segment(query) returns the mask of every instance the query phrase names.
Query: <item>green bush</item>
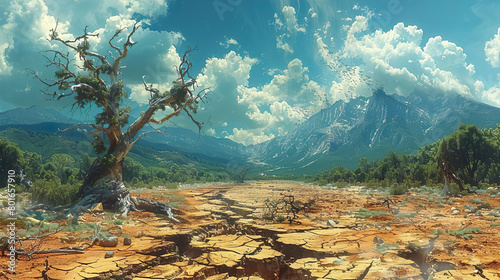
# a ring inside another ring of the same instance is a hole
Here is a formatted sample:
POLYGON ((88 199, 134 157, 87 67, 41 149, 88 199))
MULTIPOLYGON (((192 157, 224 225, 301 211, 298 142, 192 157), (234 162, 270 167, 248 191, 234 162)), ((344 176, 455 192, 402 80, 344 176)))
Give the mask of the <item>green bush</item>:
POLYGON ((379 216, 386 215, 387 213, 387 211, 375 210, 368 210, 364 208, 362 208, 358 210, 356 215, 355 216, 356 218, 360 218, 365 219, 375 216, 379 216))
POLYGON ((429 234, 434 235, 439 235, 443 234, 443 230, 439 229, 436 229, 430 232, 432 233, 429 234))
POLYGON ((48 179, 42 179, 36 180, 30 190, 32 195, 32 200, 38 203, 42 203, 51 205, 56 206, 69 204, 75 202, 79 188, 79 184, 62 184, 59 178, 51 171, 47 171, 48 173, 46 177, 48 179))
POLYGON ((495 208, 497 209, 493 209, 490 213, 490 215, 496 217, 500 217, 500 208, 495 208))
POLYGON ((480 229, 476 227, 469 227, 471 228, 467 228, 456 230, 449 230, 448 233, 453 236, 460 237, 464 238, 464 239, 468 240, 472 239, 472 235, 470 234, 477 233, 482 233, 480 229))
POLYGON ((477 208, 482 209, 491 209, 491 205, 488 203, 483 203, 477 208))
POLYGON ((276 217, 276 221, 277 223, 281 223, 285 221, 286 219, 287 218, 281 215, 280 215, 276 217))
POLYGON ((484 202, 484 201, 478 198, 470 198, 469 201, 474 204, 483 204, 484 202))
POLYGON ((408 191, 408 189, 406 185, 405 184, 401 184, 395 183, 390 187, 389 192, 392 195, 402 195, 407 193, 408 191))

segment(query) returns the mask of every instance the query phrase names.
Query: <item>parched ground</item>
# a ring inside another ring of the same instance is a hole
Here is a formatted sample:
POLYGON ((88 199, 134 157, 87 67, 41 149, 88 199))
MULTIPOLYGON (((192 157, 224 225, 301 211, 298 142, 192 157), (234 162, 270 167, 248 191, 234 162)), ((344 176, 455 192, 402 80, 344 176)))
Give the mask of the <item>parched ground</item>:
MULTIPOLYGON (((169 202, 177 206, 179 223, 148 213, 132 213, 127 219, 97 212, 84 214, 80 224, 99 223, 105 233, 120 237, 117 247, 103 247, 96 245, 89 248, 85 244, 92 232, 72 232, 62 231, 44 238, 39 250, 67 247, 85 247, 84 254, 59 254, 35 255, 31 261, 23 257, 18 261, 17 275, 0 272, 0 279, 40 279, 47 260, 50 269, 46 272, 50 279, 306 279, 500 279, 500 200, 497 190, 460 197, 443 198, 431 192, 389 197, 386 193, 374 191, 361 187, 351 187, 344 189, 331 189, 291 182, 265 182, 171 190, 143 190, 134 194, 146 198, 169 202), (294 198, 297 206, 305 206, 290 224, 286 218, 288 213, 281 209, 275 215, 282 223, 262 219, 270 214, 267 206, 284 197, 294 198), (131 245, 123 245, 123 236, 131 236, 131 245), (106 252, 113 252, 113 257, 105 258, 106 252)), ((7 271, 6 257, 0 257, 2 271, 7 271)))

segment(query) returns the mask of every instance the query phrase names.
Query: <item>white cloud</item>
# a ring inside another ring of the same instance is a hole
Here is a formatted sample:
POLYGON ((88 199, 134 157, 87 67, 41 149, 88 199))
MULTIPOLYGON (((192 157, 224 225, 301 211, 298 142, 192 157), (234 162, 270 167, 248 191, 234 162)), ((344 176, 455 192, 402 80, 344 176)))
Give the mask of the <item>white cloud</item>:
POLYGON ((292 124, 298 124, 306 119, 306 113, 300 108, 290 106, 285 100, 280 102, 276 101, 270 107, 271 115, 275 117, 279 121, 284 122, 288 122, 292 124))
MULTIPOLYGON (((309 117, 327 106, 327 100, 325 87, 309 79, 308 72, 308 68, 303 66, 301 59, 293 59, 288 63, 287 68, 281 71, 277 70, 273 71, 274 75, 270 82, 259 87, 252 87, 242 86, 238 87, 238 91, 239 95, 238 102, 244 109, 249 120, 254 121, 254 126, 249 129, 238 128, 238 132, 241 136, 244 131, 248 131, 247 137, 255 136, 254 140, 245 140, 245 143, 258 143, 266 139, 263 135, 270 137, 270 135, 284 135, 298 124, 304 121, 309 117)), ((237 136, 233 139, 239 139, 237 136)))
POLYGON ((306 32, 306 28, 299 24, 296 15, 295 9, 290 6, 284 6, 281 12, 283 19, 283 21, 275 12, 274 17, 275 18, 274 25, 278 33, 276 39, 276 48, 284 51, 291 54, 295 52, 291 46, 294 41, 295 41, 297 36, 306 32))
POLYGON ((166 0, 152 0, 148 1, 134 0, 117 0, 113 1, 93 0, 67 0, 62 3, 58 0, 45 0, 46 5, 48 6, 51 14, 62 20, 70 21, 73 29, 71 31, 75 33, 82 30, 84 26, 88 25, 91 29, 95 29, 101 27, 103 22, 111 16, 115 15, 119 15, 124 18, 132 19, 135 14, 142 15, 145 21, 149 21, 167 13, 168 5, 166 0))
MULTIPOLYGON (((180 33, 150 30, 146 24, 149 20, 166 13, 167 7, 166 1, 160 0, 147 1, 129 0, 108 1, 94 0, 81 1, 69 0, 63 3, 55 0, 16 0, 1 2, 0 9, 4 11, 3 18, 0 22, 0 82, 12 92, 22 92, 27 86, 36 89, 44 89, 40 82, 27 76, 26 66, 34 69, 42 77, 52 77, 54 69, 44 67, 45 62, 41 52, 49 49, 67 51, 63 45, 57 42, 48 42, 49 30, 56 26, 56 19, 59 19, 58 32, 63 39, 71 39, 83 34, 84 27, 88 25, 88 31, 92 33, 96 32, 100 34, 99 38, 93 37, 89 40, 94 50, 110 57, 106 51, 110 49, 107 41, 114 33, 118 27, 131 26, 135 22, 131 17, 140 13, 143 17, 143 26, 134 34, 133 38, 137 43, 121 65, 130 67, 123 69, 125 82, 132 88, 138 88, 142 74, 148 76, 148 81, 160 84, 171 82, 172 75, 171 65, 162 64, 172 45, 178 46, 184 39, 180 33), (7 74, 17 75, 15 80, 7 78, 7 74)), ((8 102, 15 106, 27 106, 26 102, 13 94, 2 96, 2 101, 8 102)), ((36 90, 32 90, 28 95, 34 104, 43 102, 45 97, 36 90)), ((44 102, 48 106, 60 106, 70 102, 69 98, 57 103, 44 102)), ((126 32, 116 41, 118 45, 127 33, 126 32)), ((78 59, 75 64, 79 63, 78 59)))
POLYGON ((209 120, 216 129, 217 136, 223 136, 247 145, 266 141, 278 135, 283 135, 310 116, 326 106, 326 98, 325 87, 309 79, 308 73, 309 69, 305 67, 300 59, 292 59, 284 70, 274 69, 272 79, 269 83, 256 87, 249 86, 250 72, 253 66, 257 63, 256 59, 242 56, 231 50, 225 57, 208 59, 205 66, 197 79, 201 87, 210 87, 214 93, 210 95, 208 106, 210 110, 198 112, 198 118, 209 120))
POLYGON ((500 28, 498 28, 498 31, 491 40, 486 42, 484 50, 485 51, 486 59, 492 66, 496 68, 500 67, 500 28))
POLYGON ((284 6, 282 10, 283 15, 285 20, 285 26, 288 31, 292 33, 301 32, 305 32, 305 28, 300 26, 297 21, 296 13, 294 8, 290 6, 284 6))
POLYGON ((205 130, 205 133, 210 136, 216 136, 216 132, 215 129, 211 128, 209 128, 205 130))
POLYGON ((286 52, 291 53, 291 54, 295 52, 294 51, 288 43, 284 40, 285 36, 285 34, 278 36, 277 37, 277 41, 276 48, 281 49, 286 52))
POLYGON ((9 45, 7 44, 9 43, 4 43, 0 45, 0 75, 7 75, 11 73, 12 68, 13 67, 9 65, 7 61, 8 59, 5 54, 5 52, 9 45))
POLYGON ((223 42, 218 43, 225 48, 227 49, 231 47, 232 46, 239 46, 239 44, 236 39, 230 38, 225 38, 225 41, 223 42))
MULTIPOLYGON (((7 17, 5 24, 0 27, 0 75, 9 75, 14 68, 18 68, 14 61, 14 58, 21 55, 26 56, 25 52, 37 52, 44 48, 49 48, 50 44, 47 41, 50 29, 54 28, 56 21, 55 17, 49 15, 49 9, 42 0, 26 0, 24 1, 11 1, 9 5, 3 2, 4 13, 7 17)), ((59 28, 62 32, 66 32, 68 28, 68 22, 59 22, 59 28)), ((27 68, 25 65, 22 69, 27 68)))
POLYGON ((356 16, 355 20, 350 27, 349 31, 348 32, 348 39, 354 39, 349 37, 349 36, 353 36, 357 33, 367 30, 368 26, 368 18, 364 16, 356 16))
POLYGON ((274 135, 267 135, 263 132, 253 132, 249 130, 246 130, 234 128, 232 132, 233 132, 233 134, 227 137, 233 141, 247 145, 264 142, 274 138, 274 135))
POLYGON ((252 87, 238 86, 237 90, 239 94, 238 99, 238 103, 250 104, 254 104, 258 106, 262 105, 263 104, 270 104, 279 99, 277 97, 272 95, 268 92, 263 91, 256 89, 258 88, 252 87))
POLYGON ((247 105, 241 105, 237 100, 245 97, 240 97, 239 88, 248 86, 250 75, 250 70, 259 60, 245 56, 243 57, 233 51, 231 51, 222 58, 211 58, 206 60, 206 64, 197 78, 200 89, 205 88, 209 88, 213 91, 208 102, 208 106, 210 110, 197 112, 200 119, 209 120, 215 126, 221 126, 227 122, 229 130, 235 127, 242 127, 248 120, 248 116, 246 115, 247 105))
POLYGON ((398 23, 389 31, 385 32, 378 30, 371 34, 361 36, 357 34, 367 30, 367 18, 358 15, 347 33, 343 54, 344 58, 359 59, 363 62, 360 67, 363 73, 376 81, 390 93, 397 93, 401 95, 409 95, 419 86, 446 92, 454 91, 466 95, 470 95, 473 89, 473 82, 474 66, 466 63, 466 56, 461 48, 451 42, 444 40, 439 36, 429 39, 424 48, 421 47, 423 31, 414 26, 406 26, 402 23, 398 23))
POLYGON ((476 81, 474 85, 475 92, 475 96, 486 103, 497 107, 500 107, 500 83, 499 83, 494 86, 493 86, 488 89, 486 89, 484 83, 481 81, 476 81))
POLYGON ((351 99, 361 96, 367 97, 372 95, 374 89, 367 83, 366 78, 361 72, 360 66, 356 66, 351 68, 346 68, 342 71, 339 72, 340 77, 339 81, 333 81, 330 89, 329 94, 327 97, 330 105, 339 100, 349 101, 351 99))
MULTIPOLYGON (((248 80, 250 77, 250 71, 252 66, 258 62, 258 60, 247 56, 242 57, 234 51, 230 51, 223 59, 213 58, 208 59, 202 73, 198 78, 198 82, 209 87, 219 86, 224 80, 229 79, 233 80, 235 85, 248 85, 248 80)), ((237 90, 235 86, 233 90, 237 90)))

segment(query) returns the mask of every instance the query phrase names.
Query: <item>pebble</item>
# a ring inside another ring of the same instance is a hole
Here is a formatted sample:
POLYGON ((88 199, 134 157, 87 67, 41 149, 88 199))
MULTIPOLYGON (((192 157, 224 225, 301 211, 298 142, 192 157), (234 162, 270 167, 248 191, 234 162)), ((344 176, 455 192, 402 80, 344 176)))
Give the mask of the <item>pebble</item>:
POLYGON ((388 226, 384 228, 387 230, 394 230, 390 227, 388 226))
POLYGON ((381 238, 377 236, 375 236, 373 240, 374 243, 379 244, 383 244, 385 243, 382 238, 381 238))
POLYGON ((340 222, 332 220, 328 220, 327 222, 327 226, 332 227, 333 227, 340 222))
POLYGON ((126 245, 131 245, 131 238, 124 238, 123 244, 126 245))
POLYGON ((110 251, 105 254, 105 258, 110 258, 114 256, 114 252, 112 251, 110 251))
POLYGON ((461 212, 458 210, 453 210, 452 212, 453 214, 457 214, 461 212))
POLYGON ((99 241, 99 246, 106 247, 116 247, 118 244, 118 238, 114 236, 112 236, 110 237, 104 238, 99 241))

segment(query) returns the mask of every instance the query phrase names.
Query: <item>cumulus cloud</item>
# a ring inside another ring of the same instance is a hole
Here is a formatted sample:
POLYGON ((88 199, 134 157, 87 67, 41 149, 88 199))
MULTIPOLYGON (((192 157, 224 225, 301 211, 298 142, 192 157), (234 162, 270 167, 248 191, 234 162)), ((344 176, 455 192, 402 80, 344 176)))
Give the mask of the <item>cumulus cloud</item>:
MULTIPOLYGON (((288 64, 287 68, 274 76, 271 82, 261 87, 249 87, 250 70, 257 63, 257 59, 242 56, 231 50, 225 57, 208 59, 204 68, 197 79, 201 88, 209 87, 218 94, 211 95, 209 104, 210 112, 218 112, 215 114, 203 111, 198 114, 201 119, 209 119, 215 127, 220 127, 217 131, 218 136, 224 136, 230 139, 247 145, 259 143, 270 139, 277 135, 282 135, 299 122, 304 120, 306 113, 300 106, 292 106, 282 99, 289 99, 287 94, 296 96, 290 100, 301 100, 301 93, 313 96, 319 86, 309 81, 307 74, 307 68, 303 66, 301 61, 297 59, 293 60, 288 64)), ((215 134, 215 129, 210 131, 215 134)), ((311 105, 307 103, 303 106, 311 105)))
POLYGON ((213 93, 208 104, 209 110, 199 112, 198 117, 202 119, 209 119, 214 128, 210 130, 210 134, 228 138, 247 145, 266 141, 276 136, 283 135, 321 109, 327 106, 325 87, 310 79, 308 74, 309 70, 300 59, 294 59, 289 62, 285 69, 273 69, 271 82, 255 87, 249 86, 250 74, 252 68, 259 60, 246 56, 242 56, 234 51, 231 51, 221 58, 209 58, 201 73, 197 78, 200 88, 210 87, 213 93))
POLYGON ((206 60, 205 66, 197 78, 199 88, 209 88, 215 93, 210 95, 210 100, 207 101, 211 112, 203 111, 198 112, 199 118, 208 120, 216 127, 221 126, 228 121, 228 129, 244 126, 248 120, 246 113, 246 108, 242 107, 238 101, 238 98, 242 98, 239 93, 239 88, 248 86, 252 66, 256 64, 259 60, 245 56, 243 57, 234 51, 231 51, 222 58, 211 58, 206 60))
POLYGON ((495 34, 493 38, 490 40, 486 42, 484 50, 485 51, 486 59, 491 65, 491 66, 496 68, 500 67, 500 29, 499 27, 497 34, 495 34))
POLYGON ((308 14, 311 18, 315 19, 313 18, 318 18, 318 14, 315 12, 313 8, 311 8, 308 10, 308 14))
POLYGON ((281 12, 281 18, 276 12, 274 15, 274 25, 278 33, 276 39, 276 48, 284 51, 291 54, 295 52, 291 46, 297 36, 301 33, 305 33, 306 31, 305 27, 299 24, 296 16, 296 12, 294 8, 290 6, 284 6, 281 12))
POLYGON ((289 32, 294 33, 301 32, 305 32, 305 28, 300 26, 298 23, 295 10, 293 7, 289 6, 284 6, 282 10, 282 13, 284 17, 285 21, 285 27, 289 32))
POLYGON ((275 135, 266 135, 263 131, 259 132, 253 132, 250 130, 246 130, 234 128, 232 132, 233 134, 227 137, 233 141, 244 144, 245 145, 250 145, 267 141, 275 137, 273 136, 275 135))
POLYGON ((451 42, 444 40, 439 36, 430 38, 424 47, 421 47, 423 35, 423 31, 415 26, 406 26, 402 23, 398 23, 390 30, 386 32, 378 30, 373 33, 364 35, 358 35, 367 30, 367 17, 357 16, 347 33, 343 53, 343 58, 358 59, 362 61, 360 69, 372 79, 376 81, 390 93, 397 93, 401 95, 409 95, 418 87, 423 86, 427 88, 447 92, 456 92, 470 96, 474 89, 473 84, 474 65, 466 63, 466 56, 462 48, 451 42))
POLYGON ((60 0, 44 0, 49 9, 51 14, 57 15, 57 18, 70 21, 72 25, 72 32, 81 31, 83 27, 87 25, 93 29, 100 28, 105 20, 114 15, 119 15, 125 18, 131 19, 136 15, 141 15, 145 21, 153 20, 162 15, 166 15, 168 8, 167 0, 152 0, 148 1, 134 0, 116 0, 112 1, 94 0, 66 0, 63 5, 60 0))
MULTIPOLYGON (((170 89, 172 82, 178 78, 176 68, 181 62, 180 56, 177 52, 176 48, 173 44, 166 53, 160 54, 158 55, 159 59, 159 63, 156 65, 156 69, 146 67, 150 75, 146 75, 145 79, 149 84, 151 83, 162 92, 170 89)), ((138 83, 129 85, 131 92, 130 98, 138 103, 143 105, 148 104, 149 100, 149 92, 145 91, 143 83, 138 83)))
POLYGON ((309 71, 308 67, 303 66, 302 60, 295 58, 288 63, 287 68, 279 73, 274 75, 272 80, 268 84, 264 84, 261 88, 261 91, 253 91, 256 92, 262 92, 261 95, 269 96, 273 98, 272 101, 281 100, 286 100, 291 103, 296 107, 308 112, 304 116, 313 114, 325 107, 326 103, 325 89, 315 81, 310 80, 308 73, 309 71))
MULTIPOLYGON (((0 75, 10 75, 13 68, 17 68, 16 62, 14 58, 21 55, 26 56, 25 52, 36 52, 43 48, 49 48, 48 38, 49 32, 56 24, 56 19, 49 14, 48 8, 42 0, 28 0, 24 1, 11 1, 9 5, 8 2, 1 4, 7 17, 6 21, 0 28, 0 75)), ((67 32, 69 23, 67 22, 60 22, 59 27, 62 32, 67 32)))
MULTIPOLYGON (((27 77, 26 66, 34 69, 42 77, 52 77, 54 69, 45 67, 41 52, 49 49, 67 51, 65 47, 57 42, 48 42, 49 31, 56 26, 61 38, 66 39, 71 39, 81 35, 85 26, 88 26, 88 32, 99 33, 100 37, 92 37, 89 41, 94 51, 108 55, 109 48, 107 41, 114 33, 117 28, 130 26, 135 23, 134 17, 138 15, 142 16, 143 25, 135 34, 133 38, 138 43, 123 62, 123 66, 130 66, 123 69, 126 84, 137 89, 142 75, 153 76, 148 79, 152 82, 160 84, 169 82, 176 78, 169 62, 162 59, 172 53, 171 45, 178 46, 184 39, 180 33, 150 30, 147 25, 148 21, 166 13, 168 4, 164 0, 142 1, 134 0, 102 1, 93 0, 83 1, 69 0, 63 4, 55 0, 16 0, 0 2, 0 7, 4 12, 3 17, 0 21, 0 82, 12 93, 2 97, 2 101, 8 102, 14 106, 26 106, 25 101, 14 93, 18 92, 29 96, 33 103, 43 103, 47 106, 60 106, 71 100, 63 100, 57 103, 44 102, 45 97, 37 90, 29 93, 23 92, 27 85, 35 90, 43 87, 37 80, 27 77), (17 79, 10 79, 8 75, 16 75, 17 79)), ((124 40, 122 36, 117 41, 124 40)), ((79 63, 78 58, 74 64, 79 63)))
MULTIPOLYGON (((238 102, 246 113, 247 118, 254 122, 255 126, 248 130, 248 136, 257 136, 252 140, 246 140, 246 143, 258 143, 267 139, 262 135, 271 135, 280 136, 286 134, 298 124, 304 121, 309 117, 328 105, 325 87, 310 79, 308 75, 309 69, 305 67, 300 59, 293 59, 288 63, 287 68, 281 71, 275 70, 272 80, 270 82, 259 87, 250 87, 242 86, 238 87, 238 91, 239 95, 238 102)), ((239 128, 240 135, 247 129, 239 128)))

